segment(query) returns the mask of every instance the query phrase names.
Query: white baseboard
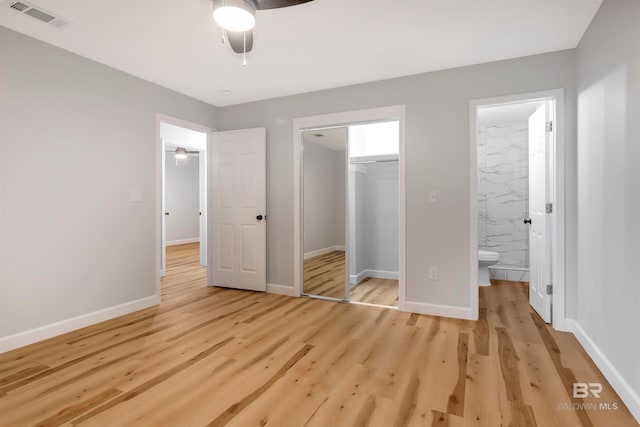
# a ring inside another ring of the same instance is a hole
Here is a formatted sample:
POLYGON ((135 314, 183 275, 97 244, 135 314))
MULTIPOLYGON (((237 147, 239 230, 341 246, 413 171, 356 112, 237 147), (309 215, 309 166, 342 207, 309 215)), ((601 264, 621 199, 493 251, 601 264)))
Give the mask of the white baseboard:
POLYGON ((470 307, 466 307, 442 305, 432 304, 417 302, 406 301, 403 311, 415 313, 446 317, 456 318, 470 320, 478 320, 474 317, 470 307))
POLYGON ((574 333, 575 331, 575 320, 566 318, 568 319, 566 319, 557 321, 558 320, 554 320, 552 324, 553 328, 558 331, 563 332, 567 332, 574 333))
POLYGON ((349 280, 350 284, 354 286, 359 283, 363 280, 368 277, 375 278, 388 279, 399 280, 399 273, 394 271, 374 270, 366 269, 355 275, 350 275, 349 280))
POLYGON ((312 251, 304 253, 304 259, 306 259, 326 254, 335 251, 344 251, 345 247, 344 246, 336 245, 337 246, 332 246, 312 251))
POLYGON ((365 270, 366 275, 365 277, 379 278, 384 279, 389 279, 398 280, 399 278, 399 273, 396 271, 371 270, 370 270, 365 270))
POLYGON ((12 335, 0 338, 0 353, 2 353, 47 339, 88 326, 111 319, 156 305, 160 304, 160 296, 154 295, 115 306, 96 311, 29 330, 12 335))
POLYGON ((266 292, 275 294, 298 297, 299 295, 296 294, 295 290, 292 286, 288 286, 276 284, 267 283, 267 287, 266 292))
POLYGON ((640 397, 636 391, 634 391, 630 385, 596 344, 575 320, 567 319, 566 322, 573 322, 574 335, 610 384, 620 397, 634 417, 640 424, 640 397))
POLYGON ((353 287, 359 283, 367 277, 365 274, 366 270, 362 271, 356 275, 349 275, 349 283, 351 287, 353 287))
POLYGON ((179 240, 167 241, 165 242, 165 246, 172 246, 185 244, 192 243, 200 242, 200 239, 201 238, 197 237, 195 238, 183 239, 179 240))

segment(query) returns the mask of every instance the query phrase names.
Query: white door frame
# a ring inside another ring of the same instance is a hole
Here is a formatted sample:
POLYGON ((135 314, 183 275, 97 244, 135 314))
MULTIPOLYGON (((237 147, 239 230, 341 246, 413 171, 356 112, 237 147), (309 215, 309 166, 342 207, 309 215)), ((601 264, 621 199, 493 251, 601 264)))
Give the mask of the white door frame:
MULTIPOLYGON (((200 245, 200 262, 201 266, 208 267, 208 211, 209 213, 208 204, 208 175, 212 172, 208 166, 208 158, 209 148, 207 147, 204 149, 199 149, 199 159, 198 157, 199 165, 199 236, 201 244, 200 245)), ((209 133, 207 133, 207 145, 208 147, 209 133)))
POLYGON ((540 101, 551 100, 555 101, 553 121, 555 140, 551 149, 552 158, 550 174, 552 193, 550 202, 553 203, 553 212, 550 216, 551 228, 552 274, 551 278, 553 286, 552 307, 552 325, 556 330, 565 331, 570 331, 570 326, 565 317, 565 203, 564 185, 565 179, 565 142, 564 89, 555 89, 542 91, 474 100, 470 101, 470 121, 469 125, 470 135, 469 157, 470 169, 470 244, 471 307, 474 318, 478 318, 479 308, 479 288, 477 284, 478 263, 477 226, 477 144, 476 140, 477 130, 477 107, 514 104, 526 101, 540 101))
POLYGON ((377 108, 343 112, 297 118, 293 122, 293 173, 294 195, 293 229, 294 241, 294 295, 298 296, 302 295, 303 272, 302 211, 302 135, 301 131, 312 128, 331 127, 385 121, 399 120, 400 133, 399 174, 399 292, 398 309, 405 311, 406 295, 406 213, 405 144, 405 105, 400 105, 377 108))
MULTIPOLYGON (((162 267, 162 255, 164 251, 163 244, 163 229, 164 203, 162 195, 164 183, 164 172, 165 144, 161 137, 160 126, 162 122, 200 132, 207 133, 207 171, 211 171, 211 163, 209 134, 216 130, 210 127, 202 125, 160 113, 156 113, 156 186, 156 201, 155 205, 156 221, 156 293, 159 299, 161 296, 161 279, 164 274, 162 267)), ((209 199, 211 190, 207 185, 206 192, 207 201, 209 199)), ((207 243, 206 253, 210 253, 209 248, 209 239, 206 239, 207 243)))

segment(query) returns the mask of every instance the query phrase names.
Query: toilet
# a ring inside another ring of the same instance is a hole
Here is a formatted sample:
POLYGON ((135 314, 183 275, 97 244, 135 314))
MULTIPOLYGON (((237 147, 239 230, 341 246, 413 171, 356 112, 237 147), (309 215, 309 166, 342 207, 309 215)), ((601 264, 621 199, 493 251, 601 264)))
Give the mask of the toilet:
POLYGON ((491 286, 490 277, 489 266, 496 264, 499 260, 499 253, 495 252, 482 250, 478 250, 478 286, 491 286))

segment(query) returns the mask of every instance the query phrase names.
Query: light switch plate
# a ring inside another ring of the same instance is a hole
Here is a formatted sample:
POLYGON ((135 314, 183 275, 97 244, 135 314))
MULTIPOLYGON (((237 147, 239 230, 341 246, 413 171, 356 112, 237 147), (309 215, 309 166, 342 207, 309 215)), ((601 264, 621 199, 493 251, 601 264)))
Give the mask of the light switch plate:
POLYGON ((438 280, 438 268, 436 267, 430 267, 429 272, 429 279, 432 280, 438 280))
POLYGON ((438 201, 438 195, 436 190, 430 190, 428 194, 429 201, 430 203, 434 203, 438 201))
POLYGON ((130 189, 130 202, 141 202, 142 200, 142 195, 140 190, 136 190, 132 189, 131 191, 130 189))

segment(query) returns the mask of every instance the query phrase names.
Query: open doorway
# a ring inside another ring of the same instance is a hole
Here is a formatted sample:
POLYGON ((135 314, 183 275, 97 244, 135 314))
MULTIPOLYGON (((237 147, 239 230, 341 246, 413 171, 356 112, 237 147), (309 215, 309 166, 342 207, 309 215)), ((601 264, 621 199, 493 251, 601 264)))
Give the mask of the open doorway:
POLYGON ((562 142, 559 109, 562 92, 552 91, 546 93, 472 102, 472 168, 471 172, 472 188, 472 258, 475 262, 474 284, 481 289, 491 286, 518 286, 522 288, 531 306, 545 322, 556 325, 555 317, 559 315, 564 318, 563 242, 562 193, 560 186, 562 181, 561 152, 562 142), (556 303, 563 306, 555 309, 556 303))
POLYGON ((384 120, 374 122, 358 122, 341 125, 302 129, 299 135, 303 145, 301 162, 302 236, 303 259, 302 268, 302 294, 311 297, 398 308, 400 291, 400 120, 384 120))
POLYGON ((399 289, 399 179, 399 120, 353 125, 349 126, 349 176, 348 183, 349 241, 349 291, 350 301, 392 307, 398 307, 399 289))
POLYGON ((156 255, 157 274, 156 281, 156 292, 160 297, 163 287, 176 283, 169 277, 163 280, 169 266, 169 254, 174 268, 171 273, 180 272, 179 277, 189 276, 188 283, 195 286, 203 285, 262 291, 266 291, 266 128, 247 129, 218 132, 211 128, 161 114, 156 114, 156 201, 157 216, 156 255), (172 161, 177 168, 197 161, 198 165, 198 210, 191 209, 188 215, 192 219, 197 214, 199 226, 198 241, 189 243, 178 240, 181 244, 167 246, 167 218, 172 216, 172 211, 167 209, 166 181, 166 165, 172 161))
POLYGON ((208 168, 207 153, 208 129, 182 122, 167 117, 167 120, 159 120, 158 128, 161 150, 160 214, 161 222, 160 245, 161 277, 176 269, 188 267, 197 271, 192 273, 207 278, 207 180, 208 168))

